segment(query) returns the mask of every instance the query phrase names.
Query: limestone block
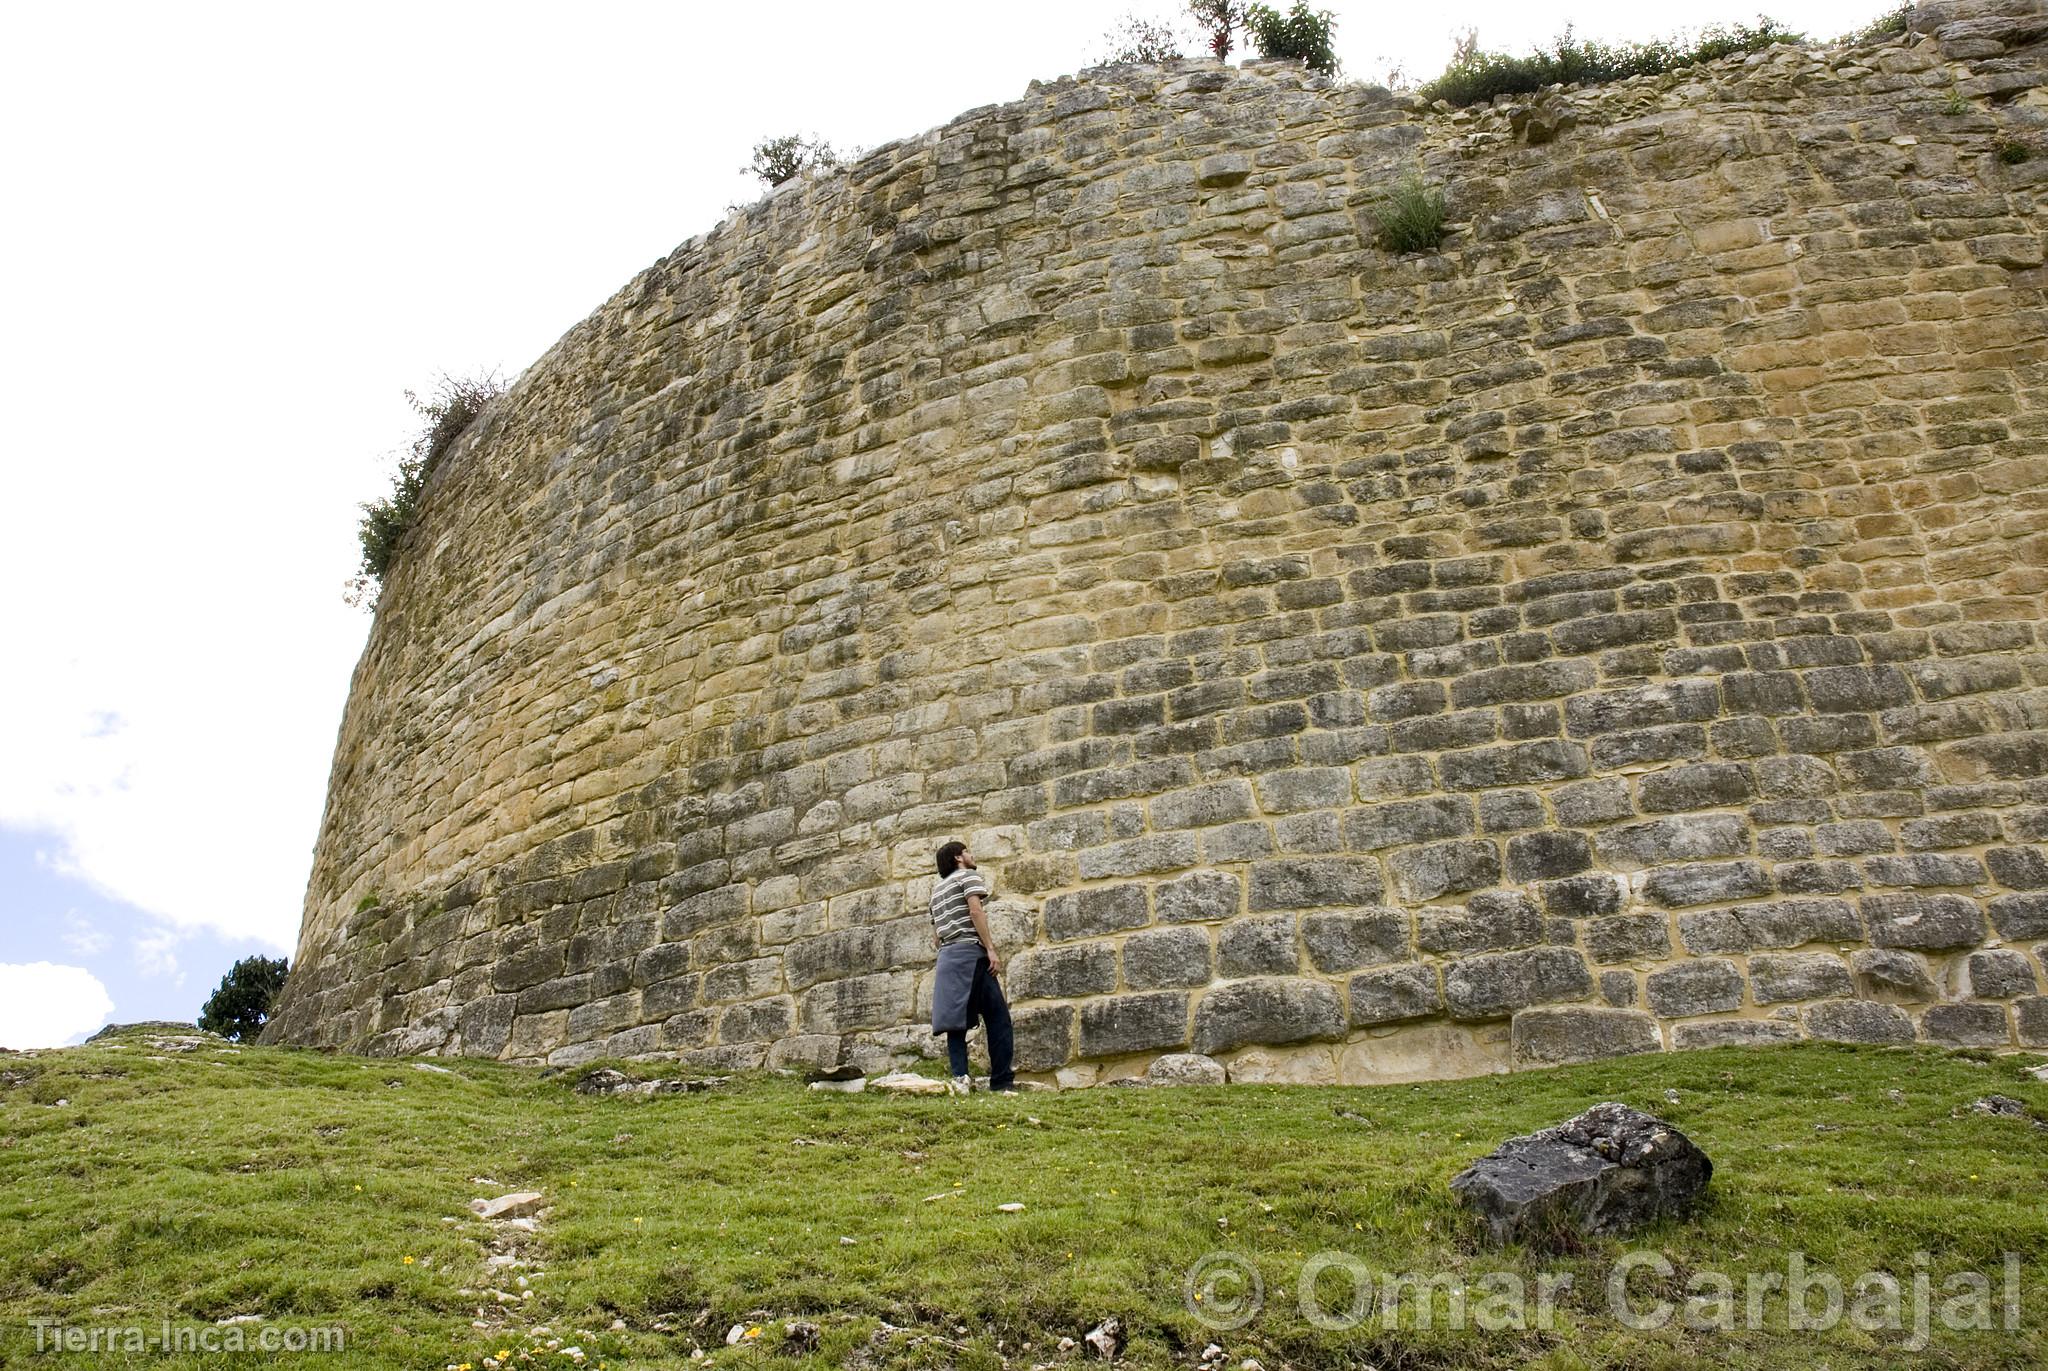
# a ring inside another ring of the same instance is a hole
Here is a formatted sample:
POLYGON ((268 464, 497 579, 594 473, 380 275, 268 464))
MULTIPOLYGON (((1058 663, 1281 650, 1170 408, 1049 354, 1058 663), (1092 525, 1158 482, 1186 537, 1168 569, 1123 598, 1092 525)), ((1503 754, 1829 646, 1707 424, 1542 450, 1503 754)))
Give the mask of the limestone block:
POLYGON ((1226 978, 1295 973, 1299 968, 1301 954, 1298 942, 1295 916, 1290 913, 1249 917, 1223 926, 1217 933, 1216 948, 1217 975, 1226 978))
POLYGON ((1914 1041, 1914 1025, 1904 1012, 1894 1006, 1859 1000, 1833 1000, 1801 1008, 1801 1023, 1811 1037, 1851 1042, 1902 1044, 1914 1041))
POLYGON ((1579 998, 1591 992, 1591 976, 1580 953, 1568 948, 1544 947, 1522 951, 1482 955, 1453 961, 1444 967, 1443 984, 1446 1006, 1454 1018, 1469 1019, 1497 1017, 1542 1001, 1579 998))
POLYGON ((1185 1047, 1189 1040, 1188 996, 1184 993, 1163 991, 1094 998, 1080 1005, 1079 1056, 1102 1057, 1185 1047))
POLYGON ((1284 1044, 1319 1038, 1341 1038, 1348 1018, 1336 988, 1323 981, 1273 976, 1233 981, 1214 987, 1202 995, 1196 1007, 1193 1040, 1194 1051, 1210 1055, 1253 1044, 1284 1044))
POLYGON ((1351 1025, 1364 1027, 1423 1017, 1442 1011, 1444 1002, 1438 985, 1436 969, 1420 962, 1374 969, 1351 977, 1348 986, 1351 1025))
POLYGON ((1756 1003, 1761 1005, 1790 1001, 1854 997, 1856 990, 1849 969, 1838 956, 1822 953, 1801 954, 1760 954, 1749 958, 1750 983, 1756 1003))
POLYGON ((1664 1049, 1654 1018, 1642 1011, 1588 1006, 1539 1006, 1516 1011, 1511 1022, 1514 1061, 1519 1066, 1549 1065, 1602 1059, 1664 1049))

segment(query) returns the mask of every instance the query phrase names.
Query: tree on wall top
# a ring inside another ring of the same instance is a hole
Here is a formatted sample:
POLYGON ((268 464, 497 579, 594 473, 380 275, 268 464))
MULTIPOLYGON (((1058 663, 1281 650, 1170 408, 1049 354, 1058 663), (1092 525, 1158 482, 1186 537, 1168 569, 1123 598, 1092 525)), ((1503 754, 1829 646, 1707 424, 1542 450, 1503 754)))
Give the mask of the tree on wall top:
POLYGON ((1339 63, 1332 46, 1335 20, 1332 12, 1311 9, 1303 0, 1297 0, 1285 14, 1267 5, 1253 3, 1245 11, 1245 24, 1264 58, 1298 60, 1317 72, 1334 75, 1338 71, 1339 63))

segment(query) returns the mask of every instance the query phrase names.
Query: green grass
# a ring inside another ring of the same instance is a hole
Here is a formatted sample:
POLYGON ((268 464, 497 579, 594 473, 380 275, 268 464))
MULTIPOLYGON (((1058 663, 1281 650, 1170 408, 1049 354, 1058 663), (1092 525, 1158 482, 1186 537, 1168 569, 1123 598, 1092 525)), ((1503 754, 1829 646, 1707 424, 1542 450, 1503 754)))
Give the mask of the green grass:
POLYGON ((1502 95, 1531 94, 1554 84, 1600 85, 1645 75, 1657 75, 1739 53, 1762 51, 1776 45, 1803 41, 1803 36, 1762 15, 1755 24, 1712 25, 1696 33, 1648 42, 1609 44, 1577 39, 1569 28, 1547 47, 1523 55, 1482 51, 1467 53, 1417 91, 1425 101, 1443 100, 1460 107, 1483 103, 1502 95))
POLYGON ((1435 250, 1445 237, 1446 205, 1443 191, 1426 183, 1419 173, 1411 173, 1385 191, 1372 207, 1378 226, 1377 240, 1384 250, 1397 253, 1435 250))
POLYGON ((2048 1297, 2039 1285, 2048 1223, 2040 1198, 2048 1131, 1966 1109, 1994 1090, 2048 1113, 2048 1091, 2011 1059, 1820 1045, 1683 1054, 1477 1080, 1394 1087, 1117 1090, 928 1099, 827 1095, 769 1076, 683 1097, 586 1099, 532 1070, 454 1060, 447 1075, 410 1064, 271 1049, 205 1050, 160 1061, 133 1038, 31 1058, 0 1057, 0 1070, 35 1073, 0 1090, 0 1365, 270 1365, 257 1355, 33 1356, 28 1320, 151 1327, 257 1313, 272 1325, 345 1328, 347 1351, 282 1360, 319 1368, 474 1366, 503 1349, 522 1365, 571 1366, 546 1340, 581 1346, 587 1367, 719 1365, 1014 1368, 1078 1359, 1055 1348, 1112 1313, 1130 1329, 1129 1366, 1183 1366, 1213 1336, 1237 1366, 1433 1368, 2012 1367, 2048 1365, 2048 1297), (1549 1124, 1607 1097, 1652 1109, 1687 1131, 1717 1162, 1709 1201, 1695 1219, 1559 1256, 1485 1249, 1444 1182, 1501 1138, 1549 1124), (1941 1280, 1970 1268, 1999 1280, 2005 1251, 2027 1262, 2018 1330, 1934 1331, 1925 1353, 1903 1351, 1906 1332, 1788 1332, 1782 1301, 1767 1303, 1764 1329, 1727 1334, 1627 1330, 1609 1316, 1601 1281, 1633 1247, 1667 1254, 1676 1288, 1692 1271, 1784 1272, 1789 1251, 1848 1280, 1871 1268, 1941 1280), (1454 1331, 1438 1326, 1319 1331, 1299 1311, 1294 1279, 1306 1255, 1345 1252, 1378 1272, 1444 1272, 1464 1284, 1490 1273, 1572 1272, 1552 1328, 1454 1331), (536 1295, 475 1329, 488 1231, 465 1204, 500 1187, 543 1189, 553 1205, 526 1246, 536 1295), (1266 1282, 1267 1306, 1246 1328, 1212 1335, 1183 1304, 1183 1273, 1215 1248, 1248 1254, 1266 1282), (794 1318, 822 1330, 807 1354, 778 1344, 794 1318), (764 1330, 741 1348, 723 1344, 733 1322, 764 1330))

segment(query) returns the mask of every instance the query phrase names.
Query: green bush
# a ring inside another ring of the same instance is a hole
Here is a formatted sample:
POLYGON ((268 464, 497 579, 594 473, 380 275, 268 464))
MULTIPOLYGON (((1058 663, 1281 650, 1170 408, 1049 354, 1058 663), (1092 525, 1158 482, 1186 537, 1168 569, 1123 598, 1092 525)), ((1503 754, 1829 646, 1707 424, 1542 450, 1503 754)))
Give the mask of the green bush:
POLYGON ((781 185, 809 168, 832 170, 843 164, 840 154, 825 139, 792 134, 764 140, 754 146, 749 171, 770 187, 781 185))
POLYGON ((1264 58, 1296 60, 1319 72, 1335 75, 1339 65, 1332 46, 1335 18, 1330 11, 1313 10, 1302 0, 1297 0, 1285 15, 1265 4, 1251 4, 1245 11, 1244 22, 1264 58))
POLYGON ((1706 28, 1695 37, 1615 45, 1576 40, 1569 28, 1549 47, 1522 56, 1476 51, 1452 63, 1440 76, 1422 86, 1419 93, 1427 101, 1444 100, 1455 106, 1477 105, 1501 95, 1532 93, 1554 84, 1603 84, 1642 75, 1655 75, 1737 53, 1759 51, 1778 44, 1800 41, 1803 36, 1768 18, 1760 18, 1756 24, 1706 28))
POLYGON ((442 457, 492 400, 505 389, 494 373, 464 380, 443 375, 433 399, 423 400, 414 392, 406 392, 407 402, 424 421, 423 428, 399 463, 391 495, 363 505, 359 533, 363 561, 353 587, 360 598, 372 580, 381 585, 403 538, 417 517, 419 502, 428 481, 442 457))
POLYGON ((1185 59, 1182 35, 1169 24, 1149 20, 1126 12, 1105 36, 1106 50, 1101 60, 1105 64, 1134 64, 1159 65, 1185 59))
POLYGON ((1869 23, 1840 37, 1836 43, 1845 46, 1860 46, 1908 32, 1913 5, 1910 0, 1886 12, 1869 23))
POLYGON ((252 1041, 266 1022, 276 997, 283 987, 288 971, 287 960, 257 956, 238 960, 220 983, 198 1017, 198 1027, 238 1041, 252 1041))
POLYGON ((1446 207, 1442 191, 1427 184, 1419 172, 1413 172, 1387 191, 1372 207, 1380 228, 1376 240, 1388 252, 1429 251, 1439 246, 1445 235, 1446 207))

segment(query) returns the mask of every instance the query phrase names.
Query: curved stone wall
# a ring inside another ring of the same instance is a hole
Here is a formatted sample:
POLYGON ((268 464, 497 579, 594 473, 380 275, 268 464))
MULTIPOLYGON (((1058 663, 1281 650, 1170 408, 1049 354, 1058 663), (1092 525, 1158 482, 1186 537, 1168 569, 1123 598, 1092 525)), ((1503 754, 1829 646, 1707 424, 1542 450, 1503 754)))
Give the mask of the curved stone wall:
POLYGON ((1781 50, 1658 79, 1453 115, 1272 66, 1097 69, 871 154, 846 173, 790 185, 647 269, 534 365, 445 462, 386 589, 343 722, 295 968, 269 1041, 561 1062, 659 1051, 725 1067, 927 1051, 930 851, 965 835, 995 880, 1024 1066, 1082 1081, 1178 1048, 1215 1053, 1242 1079, 1396 1080, 1684 1046, 1798 1038, 2048 1045, 2048 706, 2040 630, 2048 570, 2048 337, 2037 190, 2047 158, 2013 164, 1998 149, 2037 136, 2040 15, 2013 5, 1921 11, 1933 33, 1854 51, 1781 50), (1393 256, 1372 245, 1374 196, 1416 164, 1449 191, 1453 231, 1441 254, 1393 256))

